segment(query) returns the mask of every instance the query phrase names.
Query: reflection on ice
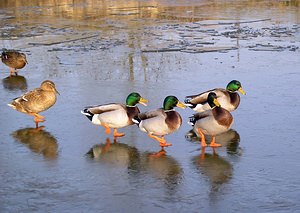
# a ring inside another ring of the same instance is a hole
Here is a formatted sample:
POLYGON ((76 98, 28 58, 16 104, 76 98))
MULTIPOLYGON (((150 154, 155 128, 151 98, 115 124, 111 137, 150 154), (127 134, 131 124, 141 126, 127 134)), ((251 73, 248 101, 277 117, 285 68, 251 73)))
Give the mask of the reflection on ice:
POLYGON ((25 91, 27 88, 27 81, 25 77, 24 76, 16 75, 17 76, 14 75, 10 76, 9 76, 3 79, 2 82, 4 89, 10 90, 11 91, 20 90, 25 91))
POLYGON ((159 151, 161 152, 155 153, 144 153, 143 162, 143 167, 157 178, 164 181, 167 184, 178 184, 183 174, 182 169, 177 161, 172 156, 168 156, 164 150, 159 151))
POLYGON ((105 143, 97 144, 92 147, 87 153, 87 155, 95 160, 113 167, 122 168, 126 168, 135 174, 135 178, 141 177, 143 179, 147 178, 152 177, 161 181, 167 189, 173 191, 180 181, 183 174, 182 169, 180 165, 173 157, 166 155, 166 152, 164 150, 154 153, 147 152, 141 153, 134 147, 129 146, 126 144, 120 143, 115 141, 111 143, 110 139, 108 137, 105 143))
MULTIPOLYGON (((240 155, 242 151, 240 147, 239 146, 240 140, 240 136, 236 130, 232 129, 231 129, 226 132, 218 135, 216 137, 216 142, 221 144, 223 146, 221 147, 226 147, 228 155, 229 154, 236 154, 240 155)), ((192 129, 188 132, 187 132, 185 136, 187 140, 195 142, 196 141, 200 141, 201 138, 199 137, 198 132, 192 129)), ((205 137, 207 141, 211 141, 211 136, 206 136, 205 134, 205 137)))
POLYGON ((219 156, 215 151, 211 154, 212 153, 204 153, 203 149, 202 156, 198 155, 192 158, 192 162, 195 167, 198 171, 209 179, 213 191, 217 190, 219 186, 227 182, 232 178, 233 170, 232 165, 224 158, 219 156))
POLYGON ((44 126, 42 126, 37 129, 35 128, 28 128, 20 129, 11 133, 12 137, 17 141, 21 143, 26 144, 30 150, 36 153, 41 154, 46 158, 50 158, 53 159, 57 157, 58 153, 58 146, 56 138, 48 132, 44 130, 43 131, 44 126))
POLYGON ((126 144, 120 143, 115 140, 114 140, 112 144, 109 138, 107 138, 105 143, 97 144, 92 147, 87 153, 87 155, 94 159, 103 163, 108 164, 115 167, 126 167, 129 169, 136 169, 138 164, 139 164, 140 158, 138 150, 134 147, 129 146, 126 144))

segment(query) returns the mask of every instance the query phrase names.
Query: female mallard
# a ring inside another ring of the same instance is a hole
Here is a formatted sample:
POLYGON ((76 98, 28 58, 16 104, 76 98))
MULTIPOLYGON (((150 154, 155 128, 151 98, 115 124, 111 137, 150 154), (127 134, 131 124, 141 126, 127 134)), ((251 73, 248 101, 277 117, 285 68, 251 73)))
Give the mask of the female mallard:
POLYGON ((219 102, 222 107, 223 108, 229 111, 233 111, 239 106, 240 102, 240 97, 238 93, 235 91, 239 91, 241 94, 245 95, 245 94, 244 90, 243 90, 240 82, 236 80, 232 80, 232 81, 228 83, 226 89, 220 88, 213 89, 202 93, 197 95, 186 96, 185 102, 187 106, 198 112, 202 112, 210 109, 210 107, 207 101, 208 94, 213 91, 217 96, 217 98, 219 102))
POLYGON ((34 120, 36 124, 37 129, 38 127, 38 123, 40 122, 44 122, 44 116, 39 115, 38 113, 42 112, 48 109, 54 105, 56 101, 56 94, 59 94, 53 82, 49 80, 46 80, 41 83, 40 87, 32 90, 19 97, 14 99, 8 106, 9 106, 18 111, 26 114, 34 116, 34 120))
POLYGON ((10 68, 10 75, 11 77, 14 72, 15 74, 16 76, 17 74, 17 69, 21 69, 28 63, 26 59, 26 55, 17 51, 13 50, 8 50, 4 49, 1 55, 1 58, 2 62, 10 68))
POLYGON ((141 113, 136 105, 139 103, 146 106, 147 100, 141 97, 139 93, 134 92, 129 94, 126 100, 126 104, 114 103, 87 107, 80 112, 86 116, 94 124, 103 126, 106 130, 106 134, 110 134, 110 128, 114 128, 114 137, 121 137, 125 135, 124 133, 118 133, 116 128, 122 128, 134 124, 132 118, 141 113))
POLYGON ((175 111, 174 107, 176 106, 182 108, 187 107, 174 96, 168 96, 164 99, 163 108, 158 109, 140 114, 133 119, 137 124, 141 130, 148 133, 148 136, 158 141, 161 147, 169 146, 173 145, 165 142, 164 135, 172 133, 179 129, 182 123, 182 119, 179 113, 175 111))
POLYGON ((230 112, 227 110, 221 107, 217 99, 217 95, 213 92, 210 92, 208 95, 207 101, 211 109, 200 113, 194 114, 191 118, 190 116, 190 120, 189 124, 193 125, 196 132, 197 130, 200 136, 201 134, 201 143, 202 147, 206 147, 207 145, 205 141, 205 137, 204 134, 212 136, 212 140, 210 144, 211 147, 216 147, 221 146, 221 144, 215 143, 215 136, 219 134, 223 133, 229 130, 231 127, 233 123, 233 118, 230 112))

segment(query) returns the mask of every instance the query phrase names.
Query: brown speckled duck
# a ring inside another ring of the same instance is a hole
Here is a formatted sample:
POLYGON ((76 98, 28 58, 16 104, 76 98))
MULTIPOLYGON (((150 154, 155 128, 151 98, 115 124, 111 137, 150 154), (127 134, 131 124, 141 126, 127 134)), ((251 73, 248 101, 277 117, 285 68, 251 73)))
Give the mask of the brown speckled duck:
POLYGON ((56 102, 56 94, 59 94, 53 82, 49 80, 46 80, 41 83, 40 87, 32 90, 19 97, 14 99, 8 106, 9 106, 18 111, 26 114, 34 116, 34 120, 36 124, 37 129, 38 127, 38 123, 40 122, 44 122, 44 116, 39 115, 38 113, 42 112, 48 109, 53 106, 56 102))
POLYGON ((13 50, 8 50, 4 49, 1 55, 1 58, 2 62, 10 68, 10 75, 11 77, 14 72, 15 74, 16 76, 17 74, 17 69, 21 69, 28 63, 26 59, 26 55, 17 51, 13 50))
POLYGON ((239 94, 235 91, 239 91, 241 94, 245 95, 244 89, 243 91, 240 81, 235 80, 230 81, 225 89, 221 88, 217 88, 195 95, 186 96, 185 102, 187 106, 188 106, 194 110, 194 111, 201 112, 208 110, 210 110, 210 106, 207 101, 208 94, 213 91, 217 96, 217 98, 222 107, 223 108, 229 111, 233 111, 239 106, 240 102, 240 98, 239 94))
POLYGON ((163 108, 158 109, 143 113, 140 114, 133 119, 133 120, 138 126, 142 131, 147 132, 149 137, 157 140, 162 148, 167 146, 171 146, 172 144, 167 143, 163 136, 170 134, 178 130, 182 123, 182 119, 179 113, 175 111, 174 107, 186 108, 187 107, 174 96, 168 96, 164 99, 163 108))
POLYGON ((206 110, 206 111, 195 114, 191 117, 190 118, 189 124, 193 126, 195 131, 198 131, 199 135, 201 135, 201 143, 202 147, 206 147, 207 145, 206 143, 204 134, 212 136, 212 140, 210 144, 211 147, 217 147, 221 146, 221 144, 215 143, 215 136, 219 134, 223 133, 229 130, 231 127, 233 123, 233 117, 229 111, 221 107, 217 99, 217 95, 213 92, 210 92, 208 95, 207 101, 211 108, 210 110, 206 110))

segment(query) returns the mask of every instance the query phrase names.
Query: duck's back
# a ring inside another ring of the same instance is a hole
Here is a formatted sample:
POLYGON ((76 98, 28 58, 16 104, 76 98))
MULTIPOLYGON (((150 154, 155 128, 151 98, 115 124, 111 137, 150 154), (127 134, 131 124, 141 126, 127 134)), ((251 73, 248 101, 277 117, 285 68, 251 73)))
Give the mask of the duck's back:
POLYGON ((56 101, 56 95, 54 92, 50 91, 46 91, 39 88, 38 88, 27 93, 20 97, 15 99, 11 104, 15 106, 15 109, 21 112, 28 113, 38 113, 44 111, 48 109, 54 105, 56 101))
POLYGON ((14 68, 15 69, 19 69, 23 68, 26 64, 27 62, 25 54, 14 51, 7 51, 2 53, 2 57, 1 58, 3 63, 10 67, 14 68))

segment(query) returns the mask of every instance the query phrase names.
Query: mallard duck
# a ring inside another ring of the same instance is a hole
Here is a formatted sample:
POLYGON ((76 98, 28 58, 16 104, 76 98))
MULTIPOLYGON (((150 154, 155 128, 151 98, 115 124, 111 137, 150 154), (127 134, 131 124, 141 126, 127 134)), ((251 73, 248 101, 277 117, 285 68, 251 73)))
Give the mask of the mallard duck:
POLYGON ((83 114, 94 124, 103 126, 106 130, 105 129, 106 134, 110 134, 110 128, 114 129, 113 133, 114 137, 121 137, 125 135, 124 133, 118 133, 116 129, 121 128, 134 124, 132 118, 141 113, 136 105, 139 103, 146 106, 147 100, 141 97, 139 93, 134 92, 129 94, 126 100, 126 104, 114 103, 86 107, 80 112, 83 114))
POLYGON ((10 68, 10 75, 11 77, 14 72, 15 74, 16 76, 17 74, 17 69, 21 69, 28 63, 26 57, 26 55, 17 51, 13 50, 8 50, 4 49, 1 55, 1 58, 2 62, 10 68))
POLYGON ((19 97, 14 99, 8 106, 9 106, 18 111, 26 114, 34 116, 34 120, 36 124, 36 128, 38 128, 38 123, 40 122, 44 122, 44 116, 39 115, 38 113, 42 112, 48 109, 53 106, 56 102, 56 94, 59 94, 53 82, 49 80, 46 80, 41 83, 40 87, 32 90, 19 97))
POLYGON ((223 108, 229 111, 233 111, 239 106, 240 102, 240 98, 239 94, 235 91, 239 91, 239 92, 244 95, 246 94, 244 90, 243 90, 240 82, 236 80, 232 80, 232 81, 228 83, 226 89, 221 88, 217 88, 195 95, 186 96, 185 101, 186 105, 193 109, 194 111, 201 112, 211 109, 207 101, 208 94, 213 91, 217 96, 217 98, 222 107, 223 108))
POLYGON ((176 106, 181 108, 185 108, 187 107, 174 96, 168 96, 164 99, 163 108, 158 109, 143 113, 139 114, 138 116, 134 117, 133 121, 135 122, 142 131, 147 132, 149 137, 157 140, 162 148, 167 146, 171 146, 172 144, 167 143, 163 136, 174 132, 179 129, 182 123, 182 119, 179 113, 175 111, 174 107, 176 106))
POLYGON ((194 114, 190 119, 189 124, 193 126, 195 131, 198 131, 199 135, 201 135, 201 143, 202 147, 206 147, 207 145, 205 141, 205 137, 204 134, 213 136, 210 145, 212 147, 218 147, 222 145, 215 142, 215 136, 219 134, 223 133, 229 130, 231 127, 233 123, 233 118, 230 112, 227 110, 221 107, 217 99, 217 95, 213 92, 210 92, 208 95, 207 101, 209 105, 211 108, 211 110, 206 110, 206 111, 194 114))

